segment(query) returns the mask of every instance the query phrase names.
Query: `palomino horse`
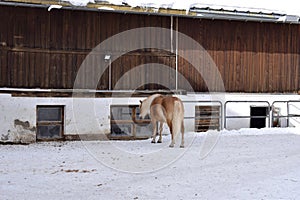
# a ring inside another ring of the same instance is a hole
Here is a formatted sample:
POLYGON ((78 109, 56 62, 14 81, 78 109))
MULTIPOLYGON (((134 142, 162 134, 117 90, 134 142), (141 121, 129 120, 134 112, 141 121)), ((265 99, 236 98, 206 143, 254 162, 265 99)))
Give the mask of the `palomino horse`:
POLYGON ((168 147, 174 147, 175 142, 175 138, 180 131, 182 135, 181 143, 180 147, 183 148, 184 146, 184 124, 183 120, 184 116, 184 109, 182 101, 179 98, 170 96, 163 96, 159 94, 155 94, 150 96, 141 102, 140 109, 140 117, 144 118, 148 114, 150 114, 151 122, 153 129, 153 133, 152 137, 153 137, 152 143, 155 143, 156 141, 157 122, 160 122, 159 135, 159 140, 156 142, 161 143, 162 141, 162 133, 163 123, 167 123, 169 127, 171 134, 172 139, 171 143, 168 147))

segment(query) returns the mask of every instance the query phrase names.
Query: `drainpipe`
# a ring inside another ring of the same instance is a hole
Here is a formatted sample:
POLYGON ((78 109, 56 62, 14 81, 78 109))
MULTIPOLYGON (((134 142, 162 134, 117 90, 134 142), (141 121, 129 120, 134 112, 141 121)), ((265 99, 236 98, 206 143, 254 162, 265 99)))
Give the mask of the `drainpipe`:
POLYGON ((170 32, 170 36, 171 40, 170 38, 171 44, 171 53, 175 52, 174 51, 173 46, 173 15, 170 16, 171 21, 170 30, 171 28, 170 32))
POLYGON ((176 46, 175 44, 176 48, 176 52, 174 53, 176 53, 175 62, 175 68, 176 72, 175 79, 175 90, 178 90, 178 17, 176 17, 176 34, 175 38, 176 46))

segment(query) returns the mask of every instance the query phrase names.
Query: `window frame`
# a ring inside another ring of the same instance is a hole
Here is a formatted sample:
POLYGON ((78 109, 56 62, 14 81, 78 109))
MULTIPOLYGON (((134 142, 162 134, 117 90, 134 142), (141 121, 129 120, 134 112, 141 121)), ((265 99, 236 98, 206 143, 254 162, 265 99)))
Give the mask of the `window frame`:
MULTIPOLYGON (((142 136, 138 134, 137 133, 137 129, 141 126, 147 126, 151 124, 151 121, 149 117, 148 117, 144 119, 139 119, 137 109, 139 109, 139 105, 123 105, 117 104, 119 105, 111 105, 110 108, 110 126, 111 124, 110 137, 112 139, 137 139, 150 138, 147 136, 142 136), (130 114, 131 119, 114 119, 112 115, 112 109, 114 109, 115 108, 127 108, 132 111, 126 114, 130 114), (114 134, 112 130, 112 127, 119 124, 123 126, 130 126, 130 128, 131 132, 129 133, 122 134, 118 135, 119 134, 114 134)), ((151 128, 149 136, 150 135, 151 137, 152 130, 151 128)))
POLYGON ((196 132, 205 132, 210 129, 216 130, 220 130, 221 126, 220 125, 221 118, 220 120, 221 112, 221 106, 217 105, 196 105, 195 108, 195 116, 194 121, 195 125, 194 130, 196 132))
POLYGON ((63 140, 64 138, 64 130, 65 112, 65 105, 37 105, 36 108, 36 132, 36 140, 38 141, 42 141, 59 140, 63 140), (39 109, 42 108, 59 108, 61 112, 60 115, 60 121, 54 121, 56 120, 51 121, 43 120, 39 120, 39 109), (40 137, 40 135, 38 133, 39 127, 41 127, 42 126, 60 126, 61 128, 58 137, 40 137))

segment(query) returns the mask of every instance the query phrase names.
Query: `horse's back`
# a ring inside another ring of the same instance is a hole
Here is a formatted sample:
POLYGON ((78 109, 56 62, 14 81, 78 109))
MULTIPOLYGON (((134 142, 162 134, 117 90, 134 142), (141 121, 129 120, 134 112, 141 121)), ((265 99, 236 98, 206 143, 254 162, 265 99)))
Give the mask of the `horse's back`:
POLYGON ((154 98, 151 104, 151 106, 154 105, 158 104, 162 104, 162 102, 165 97, 161 96, 157 96, 159 97, 154 98))
POLYGON ((176 97, 170 96, 158 96, 152 101, 151 108, 153 105, 152 113, 153 118, 155 116, 158 118, 163 118, 158 116, 164 115, 164 120, 168 121, 172 121, 174 113, 175 111, 178 115, 178 111, 179 113, 183 113, 183 105, 180 99, 176 97), (177 106, 178 105, 179 105, 176 109, 175 107, 175 102, 178 102, 177 106), (155 105, 160 105, 158 106, 153 106, 155 105))
POLYGON ((167 112, 172 112, 174 108, 174 102, 176 101, 176 97, 168 96, 164 97, 161 101, 161 104, 167 112))
POLYGON ((154 98, 151 104, 150 109, 150 113, 151 119, 153 119, 157 120, 161 122, 165 122, 166 120, 164 109, 162 107, 162 103, 164 98, 163 96, 159 96, 155 98, 154 98))
POLYGON ((168 97, 163 98, 162 103, 163 106, 167 111, 172 112, 174 111, 175 102, 179 102, 181 108, 182 106, 182 102, 179 98, 171 96, 166 96, 168 97))
POLYGON ((170 96, 159 96, 154 99, 153 100, 151 104, 151 106, 155 105, 159 105, 163 106, 163 108, 167 111, 173 111, 174 103, 176 101, 180 101, 180 99, 176 97, 170 96))

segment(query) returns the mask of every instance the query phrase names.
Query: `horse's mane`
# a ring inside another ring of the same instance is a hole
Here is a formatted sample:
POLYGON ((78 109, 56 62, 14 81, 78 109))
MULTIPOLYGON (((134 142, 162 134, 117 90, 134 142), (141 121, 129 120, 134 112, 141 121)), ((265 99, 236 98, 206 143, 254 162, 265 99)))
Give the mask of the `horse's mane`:
POLYGON ((154 99, 160 96, 163 96, 160 94, 156 94, 149 96, 143 103, 143 105, 144 103, 147 108, 149 111, 152 102, 153 102, 154 99))

